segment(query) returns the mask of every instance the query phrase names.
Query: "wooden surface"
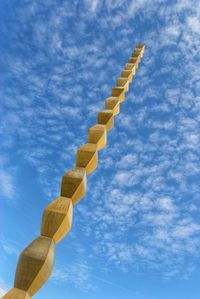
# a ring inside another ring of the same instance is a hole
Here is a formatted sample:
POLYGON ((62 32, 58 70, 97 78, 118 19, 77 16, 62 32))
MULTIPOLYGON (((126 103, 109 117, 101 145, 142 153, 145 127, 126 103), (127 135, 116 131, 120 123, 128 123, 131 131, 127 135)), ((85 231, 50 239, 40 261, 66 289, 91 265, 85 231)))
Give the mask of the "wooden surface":
POLYGON ((23 250, 19 257, 15 278, 14 287, 6 294, 1 299, 30 299, 42 286, 50 276, 53 268, 55 244, 59 242, 66 235, 70 229, 72 224, 72 212, 73 206, 86 194, 86 174, 90 173, 96 169, 98 162, 98 151, 105 147, 107 139, 107 131, 111 130, 114 126, 114 116, 118 115, 120 111, 120 104, 124 101, 124 97, 134 76, 140 60, 144 52, 144 45, 139 44, 135 49, 117 81, 117 86, 112 88, 112 96, 107 98, 105 102, 105 109, 98 112, 98 123, 90 128, 88 132, 88 143, 78 149, 76 157, 76 166, 70 170, 66 172, 62 178, 61 187, 61 195, 57 198, 45 208, 42 219, 41 231, 41 235, 23 250))

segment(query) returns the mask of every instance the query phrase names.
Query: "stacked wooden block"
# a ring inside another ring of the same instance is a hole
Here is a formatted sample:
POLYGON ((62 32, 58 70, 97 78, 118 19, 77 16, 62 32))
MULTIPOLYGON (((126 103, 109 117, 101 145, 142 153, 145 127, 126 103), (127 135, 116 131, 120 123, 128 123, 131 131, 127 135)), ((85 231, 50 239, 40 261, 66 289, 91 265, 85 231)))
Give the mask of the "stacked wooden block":
POLYGON ((133 53, 117 81, 116 86, 112 88, 112 96, 105 99, 105 109, 98 112, 98 123, 89 129, 88 134, 88 143, 79 148, 76 155, 76 166, 64 174, 61 185, 61 195, 57 198, 45 208, 42 219, 40 236, 27 246, 20 255, 15 276, 14 287, 2 298, 6 299, 29 299, 38 291, 50 276, 53 268, 54 259, 55 245, 67 234, 71 227, 72 223, 72 218, 73 206, 86 194, 86 179, 88 175, 96 169, 98 162, 98 151, 106 146, 107 132, 113 128, 114 124, 114 117, 120 113, 120 105, 124 100, 125 93, 128 91, 129 85, 132 80, 144 51, 144 45, 138 44, 133 53))

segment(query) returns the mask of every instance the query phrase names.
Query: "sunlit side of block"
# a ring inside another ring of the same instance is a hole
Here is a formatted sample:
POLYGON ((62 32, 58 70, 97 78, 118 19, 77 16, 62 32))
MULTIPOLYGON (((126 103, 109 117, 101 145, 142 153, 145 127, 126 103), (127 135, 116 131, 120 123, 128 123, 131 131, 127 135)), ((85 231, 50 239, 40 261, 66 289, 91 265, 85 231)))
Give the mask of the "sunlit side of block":
POLYGON ((64 197, 58 197, 58 198, 49 204, 47 208, 45 208, 42 219, 41 234, 42 235, 51 238, 53 238, 54 242, 57 243, 63 238, 64 238, 70 229, 72 224, 72 213, 73 209, 72 204, 72 200, 68 198, 64 197))
POLYGON ((112 110, 113 114, 114 115, 118 115, 120 111, 120 99, 119 101, 118 97, 110 97, 106 99, 105 104, 105 108, 109 110, 112 110))
POLYGON ((89 174, 94 171, 97 167, 98 163, 98 157, 97 146, 96 144, 88 143, 78 149, 76 157, 76 166, 78 167, 82 167, 86 169, 86 173, 89 174))
POLYGON ((106 126, 104 125, 97 124, 90 128, 89 127, 88 136, 88 143, 92 143, 96 144, 97 148, 97 150, 100 150, 106 146, 107 140, 107 133, 106 126))

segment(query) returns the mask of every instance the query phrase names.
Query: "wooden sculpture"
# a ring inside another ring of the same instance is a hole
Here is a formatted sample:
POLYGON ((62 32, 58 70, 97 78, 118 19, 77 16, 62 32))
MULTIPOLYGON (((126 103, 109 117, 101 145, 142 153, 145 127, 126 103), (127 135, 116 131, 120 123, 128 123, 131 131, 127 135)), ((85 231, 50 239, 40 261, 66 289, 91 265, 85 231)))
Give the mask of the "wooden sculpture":
POLYGON ((107 132, 113 128, 114 124, 114 116, 118 115, 120 111, 120 105, 124 100, 125 93, 128 91, 129 85, 138 67, 141 58, 144 52, 144 45, 140 44, 136 47, 124 69, 121 73, 121 77, 117 79, 117 85, 112 88, 112 96, 107 98, 105 102, 105 109, 98 112, 98 123, 89 129, 88 134, 88 143, 80 147, 77 152, 76 159, 76 166, 64 174, 61 185, 61 195, 46 207, 43 214, 40 236, 31 242, 20 254, 15 276, 14 287, 8 293, 3 296, 3 299, 29 299, 39 290, 49 277, 52 272, 54 261, 55 244, 59 242, 67 234, 71 227, 72 223, 72 218, 73 206, 86 194, 86 175, 91 173, 97 168, 98 160, 98 151, 106 146, 107 132))

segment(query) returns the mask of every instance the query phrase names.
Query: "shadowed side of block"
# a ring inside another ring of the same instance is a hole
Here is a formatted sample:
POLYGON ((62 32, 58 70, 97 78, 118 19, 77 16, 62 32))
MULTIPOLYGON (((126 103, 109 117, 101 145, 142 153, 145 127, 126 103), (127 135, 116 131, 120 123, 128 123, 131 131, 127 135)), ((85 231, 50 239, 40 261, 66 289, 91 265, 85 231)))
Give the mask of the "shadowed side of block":
POLYGON ((53 268, 54 258, 54 254, 55 244, 53 240, 44 236, 40 236, 36 239, 29 245, 24 250, 20 255, 16 271, 14 286, 16 288, 23 290, 32 296, 38 291, 50 276, 53 268))
POLYGON ((74 205, 85 195, 86 191, 86 172, 85 168, 77 167, 75 167, 70 170, 71 171, 66 172, 62 179, 61 188, 61 196, 69 198, 73 199, 72 200, 73 205, 74 205))
POLYGON ((114 127, 114 120, 113 111, 109 109, 105 109, 98 112, 98 124, 102 124, 106 126, 106 130, 109 131, 114 127))
POLYGON ((120 101, 121 102, 125 101, 124 100, 125 91, 123 87, 115 86, 117 87, 113 87, 112 90, 112 96, 117 97, 118 97, 118 98, 120 101))

